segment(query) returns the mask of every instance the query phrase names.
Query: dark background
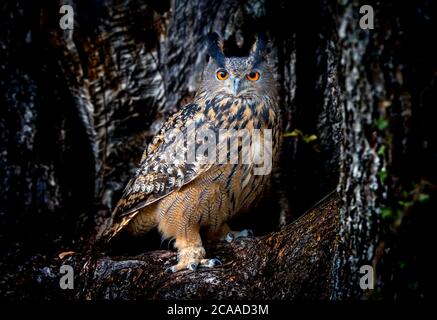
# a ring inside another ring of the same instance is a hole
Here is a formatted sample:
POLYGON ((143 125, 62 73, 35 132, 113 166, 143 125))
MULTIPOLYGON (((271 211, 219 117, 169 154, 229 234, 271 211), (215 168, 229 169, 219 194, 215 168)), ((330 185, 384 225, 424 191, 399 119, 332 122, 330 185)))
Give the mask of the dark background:
MULTIPOLYGON (((297 5, 287 1, 108 1, 77 1, 69 1, 75 9, 75 28, 73 32, 59 29, 59 3, 55 1, 6 1, 1 4, 0 19, 0 198, 0 293, 8 299, 34 298, 41 299, 58 297, 57 293, 47 291, 46 282, 55 278, 54 264, 60 251, 81 251, 91 243, 97 229, 113 208, 148 142, 168 116, 192 98, 207 58, 203 41, 206 33, 216 30, 224 36, 227 55, 245 55, 257 32, 264 32, 270 40, 270 54, 278 79, 285 133, 299 129, 305 136, 316 135, 316 141, 308 142, 301 136, 284 138, 281 179, 262 205, 236 221, 235 225, 253 228, 258 236, 279 229, 280 214, 289 224, 331 191, 338 190, 343 205, 341 235, 346 248, 356 248, 358 256, 374 245, 373 255, 380 266, 378 288, 372 297, 392 299, 422 299, 432 295, 435 275, 431 264, 435 215, 436 171, 437 164, 435 112, 436 108, 436 2, 422 0, 403 2, 306 1, 297 5), (365 31, 358 29, 359 6, 370 3, 375 10, 375 29, 365 31)), ((122 238, 117 254, 134 254, 148 249, 167 248, 154 233, 142 243, 122 238)))

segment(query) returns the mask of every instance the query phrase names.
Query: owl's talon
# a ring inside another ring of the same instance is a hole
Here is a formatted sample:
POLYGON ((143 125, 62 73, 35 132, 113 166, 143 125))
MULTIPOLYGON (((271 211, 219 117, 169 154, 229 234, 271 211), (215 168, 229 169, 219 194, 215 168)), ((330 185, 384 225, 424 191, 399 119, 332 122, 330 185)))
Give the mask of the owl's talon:
POLYGON ((194 271, 196 271, 198 267, 198 263, 190 263, 187 267, 187 269, 194 271))
POLYGON ((243 229, 245 230, 234 232, 234 238, 236 239, 248 237, 254 237, 254 234, 252 230, 250 229, 243 229))
POLYGON ((165 270, 166 273, 173 273, 177 271, 176 268, 176 266, 170 266, 172 267, 167 267, 165 270))
POLYGON ((224 264, 217 258, 212 258, 214 259, 209 259, 206 265, 204 266, 210 268, 220 265, 224 264))
POLYGON ((234 241, 234 235, 230 232, 226 235, 225 239, 228 243, 232 243, 230 242, 234 241))
POLYGON ((250 237, 254 237, 254 234, 252 230, 250 229, 245 229, 241 231, 231 231, 223 238, 222 239, 230 243, 237 239, 241 238, 250 237))
POLYGON ((253 238, 254 236, 254 232, 250 229, 245 229, 241 231, 242 235, 240 236, 244 237, 248 237, 253 238), (242 234, 244 233, 245 235, 242 234))

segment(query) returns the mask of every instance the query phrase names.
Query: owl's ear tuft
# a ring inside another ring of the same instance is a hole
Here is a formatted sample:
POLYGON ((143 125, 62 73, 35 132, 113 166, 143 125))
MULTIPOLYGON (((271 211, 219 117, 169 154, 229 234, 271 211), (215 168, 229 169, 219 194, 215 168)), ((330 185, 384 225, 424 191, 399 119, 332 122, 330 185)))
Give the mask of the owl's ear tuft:
POLYGON ((256 40, 252 47, 250 51, 249 57, 251 58, 253 62, 252 64, 255 65, 259 63, 265 59, 266 57, 266 46, 267 42, 265 36, 265 35, 260 33, 256 36, 256 40))
POLYGON ((217 64, 221 67, 224 67, 225 63, 225 58, 223 50, 223 41, 219 35, 215 32, 211 32, 213 33, 208 34, 207 39, 208 49, 208 53, 212 59, 214 59, 217 64))

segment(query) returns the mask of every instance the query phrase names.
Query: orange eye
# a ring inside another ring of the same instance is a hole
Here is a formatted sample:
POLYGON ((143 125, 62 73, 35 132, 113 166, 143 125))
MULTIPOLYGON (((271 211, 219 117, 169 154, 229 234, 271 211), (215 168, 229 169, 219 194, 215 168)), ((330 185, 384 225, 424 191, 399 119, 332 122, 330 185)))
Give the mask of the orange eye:
POLYGON ((229 77, 229 73, 225 70, 221 69, 216 72, 217 79, 220 80, 225 80, 229 77))
POLYGON ((246 76, 248 80, 252 81, 256 81, 259 80, 260 76, 260 73, 257 71, 253 71, 255 72, 251 72, 246 76))

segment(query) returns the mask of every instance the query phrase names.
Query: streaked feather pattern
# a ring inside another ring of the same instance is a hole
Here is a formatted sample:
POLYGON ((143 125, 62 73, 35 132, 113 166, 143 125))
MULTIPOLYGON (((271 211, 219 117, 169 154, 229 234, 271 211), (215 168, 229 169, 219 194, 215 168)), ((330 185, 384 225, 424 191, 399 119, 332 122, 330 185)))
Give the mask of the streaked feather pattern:
MULTIPOLYGON (((249 56, 245 58, 226 58, 223 53, 223 43, 218 36, 211 36, 208 43, 211 59, 205 70, 201 85, 193 101, 169 118, 144 152, 136 173, 128 183, 121 198, 113 212, 111 221, 103 234, 103 240, 108 241, 120 232, 124 227, 129 227, 133 233, 140 233, 153 227, 158 227, 164 238, 176 238, 176 245, 181 253, 190 248, 190 253, 186 259, 200 259, 204 251, 199 244, 199 228, 205 226, 214 232, 227 229, 222 226, 236 214, 248 209, 262 193, 268 182, 270 175, 253 175, 254 163, 218 163, 220 149, 216 149, 216 163, 206 162, 199 158, 187 162, 185 139, 177 139, 176 130, 183 134, 184 138, 194 139, 196 150, 202 143, 193 137, 186 129, 193 125, 197 135, 202 135, 209 131, 214 133, 216 138, 221 138, 224 129, 228 130, 224 138, 230 138, 235 130, 246 130, 250 134, 259 129, 271 129, 273 145, 270 156, 274 162, 277 158, 281 140, 280 131, 280 120, 275 81, 268 66, 265 62, 263 54, 265 43, 260 40, 254 45, 249 56), (215 76, 217 68, 225 68, 231 74, 229 82, 220 82, 215 76), (251 82, 245 77, 255 66, 262 76, 258 82, 251 82), (233 78, 239 78, 243 89, 238 95, 232 92, 233 78), (174 158, 174 154, 182 156, 174 158)), ((230 159, 231 149, 227 149, 226 160, 230 159)), ((255 144, 255 150, 259 151, 261 147, 255 144)))

